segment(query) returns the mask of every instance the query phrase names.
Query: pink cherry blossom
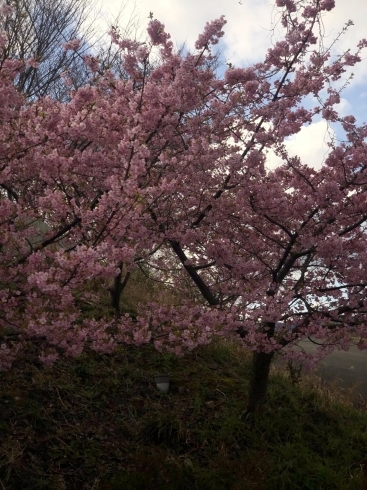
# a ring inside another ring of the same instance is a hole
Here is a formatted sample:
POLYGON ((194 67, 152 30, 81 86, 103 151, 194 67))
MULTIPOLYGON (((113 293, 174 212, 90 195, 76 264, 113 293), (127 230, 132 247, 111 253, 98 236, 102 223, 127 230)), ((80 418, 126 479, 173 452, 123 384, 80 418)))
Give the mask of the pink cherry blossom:
POLYGON ((0 13, 5 17, 6 17, 10 16, 13 12, 13 11, 12 7, 4 2, 1 2, 0 5, 0 13))
POLYGON ((39 66, 39 62, 35 60, 37 59, 33 58, 29 58, 26 62, 27 65, 32 67, 34 68, 38 68, 39 66))
POLYGON ((69 50, 76 50, 80 48, 81 44, 81 40, 79 39, 71 39, 73 40, 69 40, 68 42, 63 44, 63 46, 66 51, 69 50))

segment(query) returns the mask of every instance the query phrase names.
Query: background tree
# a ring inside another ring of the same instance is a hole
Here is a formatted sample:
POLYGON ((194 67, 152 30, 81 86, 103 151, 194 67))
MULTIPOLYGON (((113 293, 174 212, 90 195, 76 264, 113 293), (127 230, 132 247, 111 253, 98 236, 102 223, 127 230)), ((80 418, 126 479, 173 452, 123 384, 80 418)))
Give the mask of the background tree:
POLYGON ((11 14, 4 19, 4 29, 9 40, 2 53, 1 64, 7 59, 16 59, 25 61, 24 69, 18 75, 15 82, 18 89, 31 98, 40 97, 47 94, 60 99, 60 75, 68 69, 78 73, 79 84, 83 85, 87 80, 85 66, 80 56, 88 50, 94 27, 87 21, 92 12, 90 4, 84 0, 71 0, 66 2, 57 0, 21 0, 6 3, 11 7, 11 14), (81 52, 66 51, 62 45, 72 39, 81 39, 81 52))
POLYGON ((83 56, 98 58, 101 72, 111 68, 121 76, 121 59, 117 50, 107 34, 108 24, 112 24, 126 36, 139 36, 138 26, 140 22, 134 11, 129 18, 124 19, 125 6, 122 5, 119 13, 112 21, 106 21, 105 32, 100 33, 97 21, 101 20, 92 3, 85 0, 17 0, 13 2, 7 0, 3 8, 8 15, 3 15, 3 28, 8 38, 7 44, 2 51, 1 64, 7 59, 23 60, 23 68, 15 80, 16 87, 32 99, 48 95, 60 101, 65 100, 70 90, 66 89, 64 81, 65 76, 74 90, 90 82, 89 71, 83 56), (74 49, 65 49, 65 45, 74 47, 74 49))

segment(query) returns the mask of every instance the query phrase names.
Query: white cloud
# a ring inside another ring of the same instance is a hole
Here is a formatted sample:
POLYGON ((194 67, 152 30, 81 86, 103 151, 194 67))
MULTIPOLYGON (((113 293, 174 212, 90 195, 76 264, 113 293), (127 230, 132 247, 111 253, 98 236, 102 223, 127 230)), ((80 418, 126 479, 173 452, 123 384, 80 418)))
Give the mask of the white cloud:
POLYGON ((241 4, 238 0, 232 0, 225 2, 221 0, 157 0, 153 3, 149 0, 141 0, 135 4, 131 2, 126 2, 125 7, 121 8, 121 2, 116 0, 97 0, 95 5, 101 9, 101 16, 105 19, 113 17, 113 13, 123 9, 125 14, 122 18, 122 23, 126 22, 132 11, 139 15, 142 24, 147 24, 149 14, 152 10, 155 17, 165 25, 166 31, 170 33, 173 41, 179 45, 186 41, 189 47, 193 46, 198 36, 202 32, 206 22, 216 19, 222 15, 226 16, 224 56, 234 64, 242 64, 248 62, 258 61, 262 59, 271 42, 269 28, 274 8, 267 0, 242 0, 241 4))
MULTIPOLYGON (((179 43, 186 41, 192 46, 207 21, 213 20, 221 15, 225 15, 227 20, 225 28, 226 34, 225 40, 228 47, 226 51, 233 63, 239 62, 243 63, 247 60, 260 60, 271 42, 270 26, 276 11, 273 6, 276 1, 261 0, 229 0, 225 3, 221 0, 155 0, 152 4, 151 0, 141 0, 137 3, 126 1, 125 7, 121 7, 121 0, 97 0, 95 6, 100 7, 104 16, 123 10, 126 14, 134 10, 139 14, 143 23, 148 20, 149 12, 153 11, 154 17, 164 23, 167 31, 171 33, 173 39, 179 43)), ((345 50, 356 45, 360 39, 367 36, 366 32, 367 4, 366 0, 336 0, 336 9, 324 15, 323 21, 325 32, 325 45, 329 44, 342 29, 349 19, 353 20, 354 26, 350 27, 346 35, 342 36, 338 46, 345 50)))
MULTIPOLYGON (((328 127, 326 121, 319 121, 308 126, 304 126, 299 133, 292 136, 286 140, 285 144, 290 156, 298 156, 301 160, 301 162, 318 170, 322 165, 329 151, 327 144, 334 135, 334 131, 328 127)), ((276 156, 273 152, 268 152, 267 166, 269 169, 274 168, 281 163, 281 159, 276 156)))
MULTIPOLYGON (((367 4, 366 0, 336 0, 336 6, 334 10, 327 14, 324 18, 325 33, 326 37, 324 43, 327 47, 343 28, 348 20, 352 20, 354 25, 348 28, 347 33, 341 37, 336 46, 337 52, 348 50, 350 48, 353 53, 357 44, 362 38, 367 38, 366 22, 367 16, 367 4)), ((361 63, 350 69, 354 74, 353 84, 364 84, 367 74, 367 63, 361 63)), ((366 57, 366 51, 363 56, 366 57)))
MULTIPOLYGON (((247 66, 253 62, 262 60, 268 48, 276 38, 276 31, 273 38, 270 30, 272 22, 276 21, 276 10, 274 6, 275 0, 218 0, 154 0, 141 0, 136 3, 126 0, 126 7, 121 7, 121 0, 96 0, 96 5, 102 9, 102 18, 112 17, 113 13, 123 9, 124 13, 121 18, 121 23, 126 25, 133 11, 136 16, 135 22, 141 32, 147 24, 150 11, 165 25, 166 31, 170 33, 173 41, 179 45, 185 42, 192 48, 198 36, 202 31, 206 22, 217 18, 222 14, 226 16, 227 22, 224 28, 225 32, 222 48, 225 58, 236 66, 247 66)), ((323 25, 325 34, 324 45, 329 46, 350 18, 354 22, 354 26, 349 27, 347 33, 341 37, 335 48, 334 54, 349 48, 353 51, 358 41, 363 38, 367 38, 366 22, 367 16, 367 0, 336 0, 336 7, 333 11, 326 13, 323 18, 323 25)), ((353 87, 357 87, 361 91, 365 91, 367 76, 367 59, 353 68, 348 73, 354 72, 354 77, 347 89, 343 94, 344 99, 339 107, 343 113, 353 113, 357 115, 360 106, 359 95, 353 92, 353 87)))

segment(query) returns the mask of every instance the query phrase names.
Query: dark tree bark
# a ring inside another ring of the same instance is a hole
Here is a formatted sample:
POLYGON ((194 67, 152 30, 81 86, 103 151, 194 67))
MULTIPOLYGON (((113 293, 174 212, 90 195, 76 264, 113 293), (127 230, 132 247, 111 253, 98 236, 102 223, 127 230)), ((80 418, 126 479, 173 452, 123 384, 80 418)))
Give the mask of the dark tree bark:
POLYGON ((272 360, 274 356, 274 353, 254 352, 252 362, 252 369, 250 383, 249 399, 247 408, 246 415, 253 414, 261 410, 266 401, 267 392, 269 377, 269 373, 272 360))
MULTIPOLYGON (((253 416, 256 412, 260 412, 266 402, 270 368, 275 352, 268 353, 262 352, 254 352, 252 360, 249 396, 247 409, 245 413, 246 417, 253 416)), ((274 336, 275 328, 275 323, 269 322, 264 326, 268 337, 270 338, 274 336)))
POLYGON ((115 277, 113 285, 109 290, 111 295, 111 305, 115 312, 116 318, 119 318, 121 313, 120 308, 120 303, 121 295, 123 291, 127 284, 130 277, 130 272, 127 271, 123 279, 123 265, 121 262, 119 265, 120 273, 115 277))

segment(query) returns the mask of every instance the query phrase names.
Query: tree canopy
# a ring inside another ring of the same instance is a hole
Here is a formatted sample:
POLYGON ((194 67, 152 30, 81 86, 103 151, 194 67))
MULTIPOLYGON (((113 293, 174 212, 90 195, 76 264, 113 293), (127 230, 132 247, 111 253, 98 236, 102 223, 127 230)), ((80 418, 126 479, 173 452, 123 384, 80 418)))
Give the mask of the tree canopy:
MULTIPOLYGON (((119 49, 124 77, 111 70, 100 70, 97 58, 85 57, 90 82, 70 92, 68 102, 43 97, 30 102, 14 88, 14 79, 24 74, 24 62, 4 56, 0 74, 1 163, 0 168, 0 224, 1 228, 0 295, 1 369, 8 369, 30 341, 40 344, 42 362, 53 363, 60 353, 78 356, 86 344, 101 352, 111 352, 117 344, 153 342, 158 349, 169 349, 178 354, 218 337, 235 338, 254 351, 254 380, 265 380, 274 352, 309 362, 310 367, 334 348, 346 348, 357 336, 359 349, 367 348, 365 223, 367 219, 366 182, 366 125, 358 125, 353 116, 341 117, 337 110, 344 72, 359 61, 367 40, 361 40, 353 54, 348 51, 333 59, 330 48, 318 42, 321 14, 334 8, 334 0, 276 0, 282 15, 283 37, 269 49, 264 61, 247 67, 230 67, 219 77, 213 66, 213 48, 224 34, 224 16, 208 23, 191 51, 176 52, 163 24, 154 18, 148 23, 148 43, 124 38, 111 30, 112 39, 119 49), (284 140, 317 118, 340 123, 346 136, 343 142, 334 141, 324 164, 319 170, 288 154, 284 140), (138 305, 135 316, 120 311, 119 300, 130 273, 137 266, 175 292, 175 300, 167 302, 157 294, 156 301, 138 305), (91 292, 87 285, 97 279, 109 289, 115 314, 85 319, 83 305, 98 301, 101 290, 91 292), (323 340, 317 354, 311 358, 285 348, 310 335, 323 340), (282 159, 276 168, 267 165, 269 150, 282 159), (158 49, 159 63, 149 63, 158 49)), ((79 48, 78 40, 70 39, 63 48, 72 51, 79 48)), ((5 54, 9 41, 3 32, 0 47, 5 54)), ((5 5, 2 10, 9 20, 13 14, 5 5)))

